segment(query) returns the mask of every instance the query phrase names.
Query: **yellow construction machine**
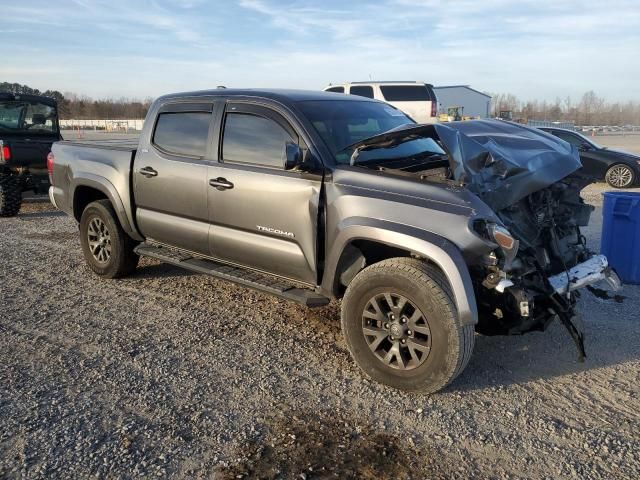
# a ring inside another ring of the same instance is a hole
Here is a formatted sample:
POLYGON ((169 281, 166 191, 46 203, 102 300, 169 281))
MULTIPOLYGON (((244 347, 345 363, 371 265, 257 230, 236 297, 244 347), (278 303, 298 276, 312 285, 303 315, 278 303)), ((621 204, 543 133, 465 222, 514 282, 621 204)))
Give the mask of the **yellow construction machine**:
POLYGON ((464 106, 451 106, 447 108, 447 113, 441 113, 438 118, 440 122, 464 121, 474 119, 470 116, 464 116, 463 114, 464 106))

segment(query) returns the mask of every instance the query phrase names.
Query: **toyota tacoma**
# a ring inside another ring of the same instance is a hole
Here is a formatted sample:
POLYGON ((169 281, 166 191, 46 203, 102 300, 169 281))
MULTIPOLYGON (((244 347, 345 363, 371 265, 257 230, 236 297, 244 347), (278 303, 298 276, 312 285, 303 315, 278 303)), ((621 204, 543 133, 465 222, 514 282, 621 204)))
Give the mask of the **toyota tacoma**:
POLYGON ((487 334, 517 334, 544 329, 556 318, 563 323, 584 356, 583 330, 576 304, 577 289, 607 279, 615 288, 619 282, 604 257, 590 253, 579 228, 586 225, 592 210, 578 194, 587 181, 577 173, 581 165, 576 148, 543 132, 503 121, 473 121, 436 125, 418 125, 396 108, 372 99, 321 92, 222 89, 162 96, 152 104, 139 140, 63 141, 53 144, 51 201, 78 221, 83 254, 89 267, 102 278, 116 278, 132 273, 142 255, 314 307, 342 299, 341 326, 354 361, 373 379, 402 390, 434 392, 449 384, 468 365, 477 331, 487 334))

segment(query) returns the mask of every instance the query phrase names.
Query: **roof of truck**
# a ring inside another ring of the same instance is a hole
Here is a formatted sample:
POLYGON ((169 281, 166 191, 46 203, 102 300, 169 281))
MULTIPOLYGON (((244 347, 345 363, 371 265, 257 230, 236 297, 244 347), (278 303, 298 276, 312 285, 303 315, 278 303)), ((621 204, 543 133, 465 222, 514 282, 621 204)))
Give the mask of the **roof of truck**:
POLYGON ((186 97, 213 96, 233 96, 256 97, 271 99, 283 102, 293 102, 317 100, 336 100, 336 96, 340 94, 340 100, 349 101, 376 101, 367 98, 330 92, 307 90, 283 89, 243 89, 217 88, 217 89, 187 92, 175 93, 162 96, 158 100, 186 97))
POLYGON ((54 98, 40 95, 22 94, 15 94, 11 92, 0 92, 0 101, 17 101, 38 102, 46 104, 51 106, 55 106, 58 104, 54 98))

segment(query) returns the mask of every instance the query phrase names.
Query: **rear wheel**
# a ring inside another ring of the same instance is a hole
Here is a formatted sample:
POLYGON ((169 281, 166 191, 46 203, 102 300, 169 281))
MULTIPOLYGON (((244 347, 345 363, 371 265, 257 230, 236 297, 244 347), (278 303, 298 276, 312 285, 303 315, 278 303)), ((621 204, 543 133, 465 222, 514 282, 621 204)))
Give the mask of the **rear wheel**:
POLYGON ((377 381, 399 389, 410 391, 434 392, 441 389, 455 379, 468 363, 474 344, 474 325, 464 326, 460 325, 449 284, 441 272, 425 262, 410 258, 393 258, 370 266, 359 273, 349 285, 342 304, 342 328, 352 356, 363 371, 377 381))
POLYGON ((140 258, 133 251, 136 244, 122 229, 118 221, 115 211, 108 200, 99 200, 88 205, 83 212, 80 223, 80 236, 83 253, 88 266, 98 275, 105 278, 116 278, 125 276, 134 271, 140 258))
POLYGON ((21 207, 22 199, 22 193, 18 179, 15 176, 7 174, 0 174, 0 217, 12 217, 17 215, 21 207))
POLYGON ((630 166, 622 164, 617 164, 610 167, 606 172, 605 179, 609 185, 615 188, 624 188, 631 187, 635 182, 635 172, 630 166))

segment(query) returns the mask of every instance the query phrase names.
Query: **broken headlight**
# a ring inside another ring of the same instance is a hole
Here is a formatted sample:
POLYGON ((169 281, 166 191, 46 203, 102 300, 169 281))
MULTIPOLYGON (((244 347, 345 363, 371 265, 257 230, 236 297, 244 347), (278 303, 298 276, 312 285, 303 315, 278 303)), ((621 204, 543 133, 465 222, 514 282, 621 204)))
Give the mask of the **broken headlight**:
POLYGON ((519 241, 513 237, 509 231, 504 227, 493 223, 488 225, 488 232, 491 237, 500 248, 505 258, 505 268, 509 267, 511 263, 515 258, 517 254, 519 246, 519 241))
POLYGON ((473 226, 475 231, 483 237, 497 244, 505 260, 505 268, 509 267, 511 263, 515 258, 517 254, 519 246, 519 241, 504 227, 495 223, 482 220, 474 222, 473 226))

